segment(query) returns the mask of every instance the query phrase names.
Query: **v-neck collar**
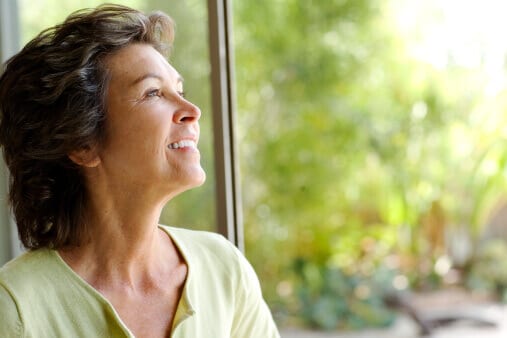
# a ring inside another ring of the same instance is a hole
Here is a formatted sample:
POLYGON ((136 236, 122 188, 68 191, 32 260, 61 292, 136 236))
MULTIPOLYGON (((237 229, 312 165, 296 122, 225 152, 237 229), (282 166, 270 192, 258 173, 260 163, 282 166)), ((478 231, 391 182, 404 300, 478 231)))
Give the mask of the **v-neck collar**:
MULTIPOLYGON (((193 275, 193 271, 189 256, 184 244, 179 240, 177 235, 172 232, 170 227, 159 225, 159 228, 167 234, 173 242, 184 260, 187 267, 187 274, 181 296, 179 300, 173 321, 171 332, 171 337, 174 336, 175 332, 180 324, 190 317, 194 315, 195 311, 189 296, 188 288, 193 275)), ((134 335, 122 320, 116 310, 108 299, 86 281, 69 266, 56 250, 49 250, 50 254, 54 256, 59 266, 79 285, 94 296, 113 316, 116 320, 119 326, 128 338, 135 338, 134 335)))

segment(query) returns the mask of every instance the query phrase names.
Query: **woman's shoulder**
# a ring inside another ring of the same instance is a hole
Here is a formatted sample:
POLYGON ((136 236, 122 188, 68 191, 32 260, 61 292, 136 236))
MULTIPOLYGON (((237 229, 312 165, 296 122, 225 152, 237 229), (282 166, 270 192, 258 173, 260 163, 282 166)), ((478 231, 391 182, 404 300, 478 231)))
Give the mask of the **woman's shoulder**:
MULTIPOLYGON (((0 287, 9 293, 10 297, 14 299, 17 303, 21 301, 28 304, 38 299, 40 294, 44 295, 49 292, 48 287, 48 283, 60 279, 54 268, 55 263, 51 254, 51 250, 47 249, 37 249, 39 250, 29 251, 24 253, 10 261, 0 268, 0 287)), ((5 300, 5 293, 1 295, 5 300)))
POLYGON ((220 234, 208 231, 198 230, 194 230, 163 225, 161 227, 171 238, 182 251, 187 250, 194 253, 211 252, 215 252, 232 254, 235 250, 235 246, 223 236, 220 234))
POLYGON ((37 301, 38 295, 47 291, 44 281, 50 272, 50 262, 51 260, 49 250, 43 249, 29 251, 24 253, 10 261, 0 268, 0 327, 8 332, 7 336, 22 336, 23 327, 22 318, 23 309, 33 307, 37 301))
POLYGON ((13 296, 7 288, 0 284, 0 326, 2 329, 3 334, 9 337, 17 337, 22 336, 23 326, 22 328, 21 316, 20 316, 17 304, 13 296))
POLYGON ((111 318, 115 316, 106 302, 65 265, 56 251, 47 249, 39 249, 25 253, 4 265, 0 270, 0 337, 38 337, 42 335, 46 337, 117 337, 125 335, 111 334, 111 332, 123 332, 122 328, 111 318), (3 327, 7 328, 6 335, 3 327), (96 316, 101 313, 105 315, 96 316))
POLYGON ((32 275, 35 280, 39 273, 47 271, 48 265, 53 263, 52 257, 49 249, 37 249, 39 250, 28 251, 13 259, 0 268, 0 284, 7 285, 22 285, 24 281, 30 280, 32 275))
POLYGON ((191 230, 183 228, 165 226, 161 226, 169 235, 176 245, 187 262, 192 267, 200 266, 202 269, 213 268, 217 273, 217 269, 222 270, 226 274, 231 274, 235 275, 242 273, 242 267, 244 260, 243 254, 228 240, 220 234, 212 232, 199 230, 191 230))

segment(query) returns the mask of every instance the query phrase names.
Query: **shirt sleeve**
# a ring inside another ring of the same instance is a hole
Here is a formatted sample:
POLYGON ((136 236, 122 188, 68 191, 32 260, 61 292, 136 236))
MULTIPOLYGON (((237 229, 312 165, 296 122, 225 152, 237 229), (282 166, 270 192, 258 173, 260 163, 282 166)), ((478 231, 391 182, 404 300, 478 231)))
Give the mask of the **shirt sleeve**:
POLYGON ((241 274, 236 293, 235 302, 235 312, 231 335, 232 338, 279 338, 280 336, 270 311, 262 296, 262 292, 258 278, 253 268, 240 251, 236 249, 241 274))
POLYGON ((11 295, 5 287, 0 284, 0 323, 1 333, 3 337, 12 337, 14 338, 23 336, 21 320, 17 306, 14 300, 11 295))

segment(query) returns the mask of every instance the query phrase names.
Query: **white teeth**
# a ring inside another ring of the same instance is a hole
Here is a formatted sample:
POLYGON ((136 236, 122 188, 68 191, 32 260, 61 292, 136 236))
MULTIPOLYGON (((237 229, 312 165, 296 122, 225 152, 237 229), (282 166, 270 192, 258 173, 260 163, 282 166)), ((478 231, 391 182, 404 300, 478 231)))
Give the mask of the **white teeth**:
POLYGON ((195 148, 196 147, 196 143, 194 141, 190 140, 183 140, 181 141, 172 143, 168 145, 168 148, 173 149, 177 149, 187 147, 191 147, 195 148))

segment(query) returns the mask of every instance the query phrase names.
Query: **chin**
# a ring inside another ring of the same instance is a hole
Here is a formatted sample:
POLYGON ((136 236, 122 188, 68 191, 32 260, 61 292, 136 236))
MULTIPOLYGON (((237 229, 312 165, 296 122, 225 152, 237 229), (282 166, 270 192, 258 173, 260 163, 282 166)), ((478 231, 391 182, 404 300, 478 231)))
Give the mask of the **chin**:
POLYGON ((201 173, 199 177, 196 177, 196 185, 193 187, 198 187, 203 185, 205 183, 206 179, 206 173, 201 168, 201 173))
POLYGON ((199 168, 199 170, 197 170, 190 175, 188 176, 188 180, 186 185, 185 183, 186 189, 184 190, 187 190, 198 187, 203 185, 206 180, 206 174, 202 168, 199 168))
POLYGON ((206 176, 204 172, 202 174, 198 176, 194 176, 190 179, 186 180, 186 182, 182 182, 180 181, 177 187, 173 186, 170 189, 170 193, 166 196, 170 196, 169 200, 185 192, 190 190, 201 186, 205 183, 206 176))

